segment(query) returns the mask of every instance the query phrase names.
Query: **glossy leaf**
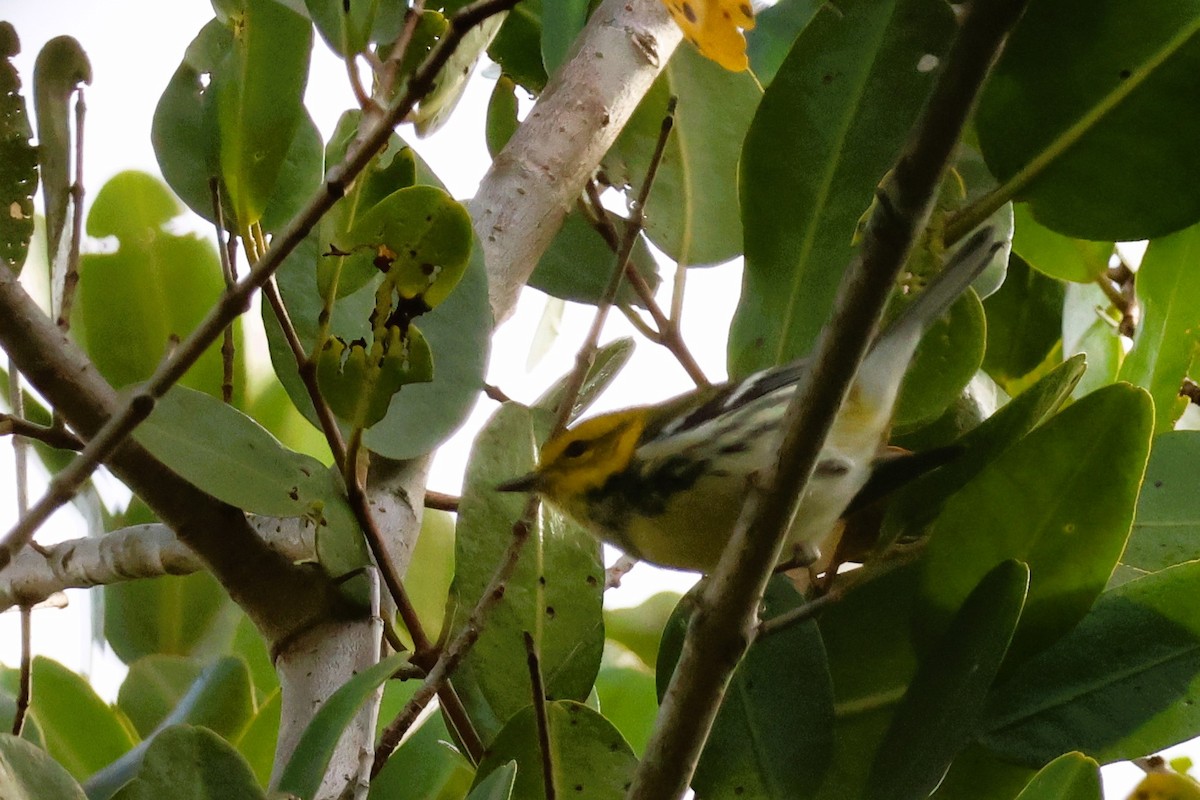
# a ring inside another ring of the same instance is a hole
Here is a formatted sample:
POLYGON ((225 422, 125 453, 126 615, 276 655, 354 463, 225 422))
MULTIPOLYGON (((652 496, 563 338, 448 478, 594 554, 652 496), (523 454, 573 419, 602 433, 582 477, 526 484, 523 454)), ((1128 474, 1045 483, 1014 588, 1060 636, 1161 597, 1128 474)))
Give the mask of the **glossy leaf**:
POLYGON ((752 29, 756 24, 750 5, 740 0, 662 0, 687 39, 707 58, 732 72, 741 72, 748 68, 745 38, 742 29, 752 29))
POLYGON ((406 654, 396 653, 355 675, 328 698, 312 718, 279 778, 276 789, 297 795, 303 800, 311 800, 319 787, 331 757, 343 732, 357 714, 362 705, 405 662, 406 654))
POLYGON ((115 653, 130 665, 142 657, 155 654, 190 656, 207 647, 227 645, 232 637, 236 616, 236 609, 218 582, 207 571, 185 576, 166 576, 111 584, 104 587, 105 609, 105 637, 115 653))
POLYGON ((83 791, 67 771, 45 751, 29 742, 6 733, 0 733, 0 796, 14 800, 86 800, 83 791))
POLYGON ((742 253, 742 229, 737 196, 738 162, 743 142, 762 93, 750 75, 729 72, 697 54, 693 48, 679 47, 634 113, 601 164, 607 179, 616 186, 627 186, 630 198, 640 190, 660 133, 670 96, 678 99, 673 129, 646 206, 646 234, 657 247, 683 266, 718 264, 742 253))
POLYGON ((248 763, 260 785, 268 787, 273 768, 275 752, 278 743, 281 714, 282 693, 277 689, 259 705, 253 717, 247 724, 242 732, 233 742, 237 750, 248 763))
POLYGON ((1078 752, 1070 752, 1062 755, 1043 767, 1015 800, 1103 800, 1100 777, 1099 766, 1094 760, 1078 752))
POLYGON ((302 99, 307 80, 309 54, 312 46, 312 25, 308 20, 273 0, 242 0, 239 10, 229 18, 233 32, 232 47, 211 80, 219 138, 219 160, 222 181, 231 201, 229 216, 243 230, 260 219, 273 194, 292 141, 304 115, 302 99))
POLYGON ((193 483, 219 499, 248 512, 284 517, 303 515, 311 511, 313 503, 334 493, 326 468, 310 457, 288 450, 248 416, 209 395, 182 387, 175 387, 159 400, 150 416, 135 432, 135 438, 155 456, 193 483))
POLYGON ((885 522, 893 537, 901 532, 918 533, 935 518, 943 502, 964 486, 1004 452, 1051 416, 1069 399, 1071 392, 1085 372, 1083 357, 1075 357, 1057 367, 965 435, 956 445, 962 449, 962 453, 954 459, 952 468, 939 470, 918 479, 892 499, 885 522))
POLYGON ((356 55, 364 51, 371 35, 380 4, 379 0, 305 0, 305 8, 321 36, 334 52, 344 57, 356 55))
POLYGON ((606 644, 605 657, 595 682, 595 691, 599 704, 599 709, 603 716, 618 729, 636 755, 642 755, 653 728, 658 711, 655 676, 651 669, 628 651, 606 644))
MULTIPOLYGON (((613 381, 632 355, 635 345, 633 339, 621 337, 598 348, 576 396, 569 419, 574 420, 588 408, 595 400, 613 381)), ((548 389, 533 403, 533 407, 556 413, 570 378, 569 374, 557 382, 548 389)))
MULTIPOLYGON (((834 746, 833 732, 834 698, 822 640, 815 622, 800 623, 756 641, 736 669, 691 782, 700 796, 727 797, 742 796, 796 800, 813 796, 827 769, 834 746)), ((683 599, 665 628, 656 671, 660 698, 665 693, 681 651, 694 600, 692 593, 683 599)), ((767 587, 762 615, 767 620, 802 604, 803 600, 786 579, 778 576, 767 587)))
POLYGON ((475 787, 467 797, 467 800, 508 800, 512 797, 517 771, 517 765, 514 760, 495 768, 488 776, 475 787))
POLYGON ((931 796, 931 800, 1012 800, 1035 778, 1036 770, 1008 762, 998 758, 976 743, 970 745, 956 758, 939 787, 931 796))
MULTIPOLYGON (((542 256, 528 282, 529 286, 561 299, 592 304, 598 304, 602 298, 616 264, 616 255, 604 238, 580 211, 573 211, 567 215, 562 226, 542 256)), ((651 289, 657 289, 660 282, 658 265, 643 237, 639 237, 630 258, 636 269, 651 289)), ((626 281, 622 283, 617 295, 618 301, 644 307, 643 303, 626 281)), ((620 236, 625 229, 625 220, 610 211, 608 216, 620 236)))
POLYGON ((203 727, 177 726, 166 730, 154 740, 136 777, 115 795, 115 800, 156 800, 165 796, 185 800, 266 800, 266 796, 244 759, 226 742, 213 732, 203 727))
POLYGON ((1077 627, 1048 649, 1021 666, 993 693, 983 725, 982 744, 1006 759, 1029 765, 1040 765, 1064 751, 1079 750, 1104 763, 1147 755, 1200 734, 1200 705, 1195 701, 1200 690, 1200 629, 1195 612, 1195 599, 1200 588, 1200 563, 1190 562, 1125 584, 1104 593, 1077 627))
POLYGON ((494 159, 504 147, 518 127, 518 112, 519 106, 516 94, 516 84, 508 75, 501 75, 497 80, 492 92, 487 109, 485 135, 488 152, 494 159))
POLYGON ((26 259, 34 228, 34 210, 33 197, 38 185, 38 151, 31 142, 32 131, 21 89, 21 79, 11 59, 20 52, 19 38, 10 22, 0 22, 0 127, 0 207, 7 208, 9 212, 0 216, 0 263, 18 275, 26 259))
POLYGON ((113 761, 134 746, 135 740, 131 729, 121 715, 102 701, 84 679, 60 664, 42 656, 33 658, 32 673, 33 687, 29 713, 36 718, 45 737, 47 752, 77 779, 82 780, 113 761))
POLYGON ((1004 452, 948 500, 933 525, 924 559, 923 591, 925 631, 938 631, 983 575, 1005 559, 1023 560, 1030 569, 1029 596, 1012 648, 1014 660, 1045 647, 1075 625, 1103 589, 1125 545, 1148 455, 1153 414, 1147 394, 1126 385, 1113 385, 1080 400, 1004 452))
POLYGON ((541 55, 540 44, 542 36, 542 0, 523 0, 508 14, 495 38, 488 48, 488 56, 503 68, 503 72, 528 91, 535 94, 540 92, 548 79, 541 55))
POLYGON ((589 9, 589 0, 558 0, 543 7, 541 44, 542 60, 548 73, 554 73, 566 59, 573 42, 586 23, 589 9))
POLYGON ((37 118, 38 158, 47 231, 48 257, 51 264, 57 263, 61 238, 66 228, 71 186, 75 178, 70 172, 72 163, 71 96, 81 84, 90 84, 92 79, 91 63, 79 42, 71 36, 59 36, 49 40, 38 54, 34 68, 34 105, 37 118))
POLYGON ((1200 457, 1200 431, 1172 431, 1155 436, 1134 520, 1134 527, 1122 557, 1122 563, 1147 572, 1152 572, 1200 558, 1200 498, 1192 479, 1194 467, 1200 457))
POLYGON ((461 98, 475 65, 497 34, 508 12, 493 14, 471 28, 461 39, 458 45, 435 77, 432 90, 425 95, 410 116, 420 137, 427 137, 437 131, 447 120, 461 98))
POLYGON ((814 17, 822 4, 816 0, 788 0, 762 9, 756 14, 756 27, 746 34, 748 56, 751 68, 759 82, 765 87, 772 82, 797 37, 814 17))
POLYGON ((634 653, 649 667, 657 663, 661 636, 668 619, 681 600, 681 595, 675 592, 664 591, 652 595, 637 606, 626 608, 610 608, 605 610, 605 626, 606 636, 634 653))
MULTIPOLYGON (((439 366, 431 383, 407 386, 393 398, 386 417, 367 432, 364 439, 368 448, 389 458, 407 459, 426 453, 447 437, 466 418, 482 386, 492 327, 491 311, 487 299, 487 281, 481 249, 476 242, 471 248, 469 264, 458 285, 438 308, 420 317, 420 327, 439 366)), ((318 288, 316 268, 329 244, 314 232, 298 246, 276 275, 295 329, 306 349, 312 349, 323 304, 318 288)), ((373 281, 335 303, 331 320, 331 332, 348 342, 371 335, 370 316, 376 305, 375 289, 380 279, 376 276, 373 281)), ((295 367, 295 360, 272 313, 264 307, 264 320, 274 369, 296 405, 315 425, 315 414, 295 367)), ((423 164, 418 161, 414 169, 419 181, 435 180, 423 164)), ((389 185, 389 178, 379 185, 389 185)))
POLYGON ((152 654, 143 657, 131 664, 119 691, 117 704, 134 726, 141 737, 146 738, 167 716, 202 672, 203 667, 197 660, 181 656, 157 654, 152 654))
POLYGON ((437 641, 444 621, 451 584, 454 575, 455 525, 454 516, 446 512, 426 508, 423 515, 420 534, 413 549, 412 564, 404 576, 405 589, 422 622, 426 633, 432 640, 437 641))
POLYGON ((1063 353, 1068 356, 1082 355, 1086 357, 1088 369, 1074 390, 1074 397, 1079 398, 1115 381, 1126 352, 1117 328, 1117 322, 1108 310, 1112 305, 1097 285, 1067 284, 1063 310, 1063 353))
MULTIPOLYGON (((455 675, 454 683, 485 743, 491 741, 512 716, 531 703, 526 651, 521 639, 525 631, 533 635, 537 645, 547 697, 552 700, 583 700, 588 696, 599 667, 604 638, 601 607, 604 578, 598 542, 579 527, 543 507, 502 599, 491 612, 478 640, 455 675)), ((451 594, 460 610, 474 607, 511 542, 513 526, 525 506, 526 496, 494 492, 494 487, 502 481, 528 472, 533 468, 536 437, 545 435, 550 416, 515 404, 504 404, 485 426, 474 444, 466 473, 456 535, 456 572, 451 594)))
POLYGON ((206 668, 153 733, 119 758, 90 776, 85 787, 90 798, 108 798, 142 771, 149 752, 163 733, 183 724, 201 726, 228 740, 238 739, 254 714, 253 691, 246 665, 239 659, 225 656, 206 668))
POLYGON ((1029 265, 1049 277, 1084 283, 1092 281, 1104 274, 1113 253, 1113 243, 1109 241, 1088 241, 1069 237, 1046 228, 1035 219, 1029 205, 1025 203, 1015 203, 1014 207, 1015 227, 1013 239, 1013 248, 1029 265))
POLYGON ((1029 581, 1029 568, 1018 562, 1006 560, 990 571, 970 593, 942 638, 926 654, 894 716, 867 781, 867 796, 880 800, 928 797, 939 783, 956 754, 967 744, 1020 617, 1029 581))
POLYGON ((1191 371, 1196 354, 1200 347, 1200 270, 1196 270, 1196 260, 1200 253, 1200 225, 1151 242, 1138 270, 1136 286, 1142 314, 1131 349, 1121 366, 1119 378, 1147 388, 1154 400, 1157 432, 1170 431, 1186 406, 1186 400, 1179 396, 1180 386, 1191 371))
POLYGON ((923 55, 941 55, 954 29, 952 14, 944 4, 927 0, 856 0, 833 7, 823 6, 799 37, 764 96, 747 135, 740 168, 740 187, 746 258, 742 297, 731 328, 728 348, 731 374, 744 375, 806 354, 828 315, 842 271, 850 259, 856 226, 914 122, 931 85, 932 74, 916 69, 923 55))
POLYGON ((902 384, 895 413, 894 425, 899 430, 911 429, 936 420, 962 392, 980 367, 984 357, 987 326, 982 305, 973 292, 968 292, 954 303, 946 314, 932 323, 919 344, 902 384))
MULTIPOLYGON (((369 799, 374 800, 458 800, 466 795, 476 774, 468 759, 451 744, 454 740, 444 721, 441 713, 428 717, 410 734, 388 760, 379 774, 372 779, 369 799)), ((410 697, 419 684, 412 682, 398 685, 393 681, 386 685, 380 716, 380 724, 386 724, 402 707, 400 700, 410 697), (394 713, 384 713, 389 706, 395 707, 394 713)))
POLYGON ((1007 42, 1002 58, 987 83, 976 116, 980 145, 993 172, 1018 199, 1029 203, 1036 218, 1049 228, 1076 238, 1112 241, 1149 238, 1177 230, 1200 219, 1200 187, 1189 177, 1200 168, 1200 156, 1191 145, 1200 135, 1200 115, 1170 113, 1169 109, 1190 107, 1198 97, 1193 78, 1200 66, 1200 6, 1190 2, 1164 3, 1146 7, 1114 0, 1069 0, 1065 2, 1032 4, 1007 42))
POLYGON ((317 378, 322 396, 336 415, 354 428, 370 428, 385 417, 393 397, 404 385, 429 382, 433 375, 433 359, 429 346, 417 327, 410 324, 403 336, 399 325, 392 325, 375 333, 383 337, 369 346, 359 339, 347 345, 338 337, 328 339, 317 360, 317 378))
POLYGON ((982 367, 999 383, 1006 385, 1035 371, 1061 338, 1063 306, 1065 291, 1061 283, 1032 269, 1025 260, 1018 256, 1010 260, 1005 281, 999 290, 984 301, 983 305, 987 318, 987 345, 982 367))
MULTIPOLYGON (((160 168, 167 183, 192 211, 211 222, 215 220, 210 180, 221 176, 220 151, 221 136, 212 81, 214 76, 230 69, 234 39, 230 27, 215 18, 202 28, 185 52, 183 60, 172 76, 156 107, 151 132, 151 139, 160 168)), ((280 168, 280 174, 263 213, 262 226, 270 232, 297 213, 315 189, 322 176, 321 139, 314 122, 302 108, 300 119, 280 168)), ((228 192, 222 192, 223 213, 228 227, 236 231, 237 221, 228 192)))
MULTIPOLYGON (((561 700, 546 702, 553 780, 557 796, 593 800, 622 796, 632 779, 636 760, 620 733, 602 716, 586 706, 572 701, 561 700)), ((479 765, 476 778, 476 787, 496 770, 505 769, 510 761, 517 762, 517 773, 512 797, 539 798, 546 795, 536 719, 532 706, 527 706, 514 716, 497 736, 479 765)))
MULTIPOLYGON (((217 254, 211 243, 194 235, 176 235, 168 231, 169 223, 183 212, 175 198, 158 180, 147 174, 128 170, 110 179, 95 197, 87 218, 87 235, 94 237, 117 237, 117 251, 85 253, 81 258, 78 290, 72 329, 103 376, 118 388, 147 379, 160 364, 172 337, 187 337, 225 290, 217 254)), ((179 383, 217 395, 223 382, 222 362, 219 341, 206 350, 179 383)), ((236 393, 244 389, 239 358, 234 382, 236 393)))

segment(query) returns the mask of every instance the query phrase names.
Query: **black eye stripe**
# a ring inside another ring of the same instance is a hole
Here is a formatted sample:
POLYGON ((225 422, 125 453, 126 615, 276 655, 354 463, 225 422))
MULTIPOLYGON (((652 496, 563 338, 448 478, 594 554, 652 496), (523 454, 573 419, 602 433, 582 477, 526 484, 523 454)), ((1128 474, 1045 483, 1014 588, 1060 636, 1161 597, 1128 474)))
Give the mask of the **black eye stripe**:
POLYGON ((578 457, 586 453, 589 448, 588 442, 581 440, 575 440, 567 444, 562 454, 568 458, 573 458, 578 457))

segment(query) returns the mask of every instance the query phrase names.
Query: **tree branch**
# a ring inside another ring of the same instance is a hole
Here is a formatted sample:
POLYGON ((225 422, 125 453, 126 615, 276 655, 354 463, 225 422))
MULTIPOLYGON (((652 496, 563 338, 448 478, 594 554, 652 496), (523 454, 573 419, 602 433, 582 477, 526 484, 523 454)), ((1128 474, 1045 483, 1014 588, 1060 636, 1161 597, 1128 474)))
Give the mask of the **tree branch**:
POLYGON ((518 294, 598 164, 682 38, 681 30, 672 22, 660 0, 606 0, 593 14, 578 40, 573 56, 550 80, 530 112, 486 173, 469 209, 483 247, 489 275, 489 294, 495 319, 500 323, 511 314, 518 294))
POLYGON ((880 201, 867 226, 861 251, 842 282, 832 319, 819 336, 808 372, 801 381, 786 413, 784 437, 777 464, 752 489, 724 556, 703 591, 650 740, 628 796, 646 800, 680 798, 686 791, 732 674, 755 636, 758 605, 787 533, 795 498, 802 495, 828 432, 877 325, 893 284, 930 215, 936 192, 982 84, 1007 35, 1023 11, 1027 0, 977 0, 971 3, 925 109, 894 170, 889 194, 880 201))

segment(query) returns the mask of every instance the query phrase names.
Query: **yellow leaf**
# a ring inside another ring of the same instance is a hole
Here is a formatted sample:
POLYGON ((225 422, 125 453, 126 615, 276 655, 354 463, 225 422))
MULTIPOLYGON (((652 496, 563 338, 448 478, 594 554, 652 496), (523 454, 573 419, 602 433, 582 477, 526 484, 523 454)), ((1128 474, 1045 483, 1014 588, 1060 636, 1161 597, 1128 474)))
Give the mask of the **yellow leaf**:
POLYGON ((1200 785, 1188 776, 1172 772, 1153 772, 1148 774, 1129 796, 1129 800, 1197 800, 1200 796, 1200 785))
POLYGON ((750 0, 662 0, 687 39, 695 45, 703 55, 730 71, 739 72, 747 69, 746 42, 742 31, 753 28, 755 24, 750 0))

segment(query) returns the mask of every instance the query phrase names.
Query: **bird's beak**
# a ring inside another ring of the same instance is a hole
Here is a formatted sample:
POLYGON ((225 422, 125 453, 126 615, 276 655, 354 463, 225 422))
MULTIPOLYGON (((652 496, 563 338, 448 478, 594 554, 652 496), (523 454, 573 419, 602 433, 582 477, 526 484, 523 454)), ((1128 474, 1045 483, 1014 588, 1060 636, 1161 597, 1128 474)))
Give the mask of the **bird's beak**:
POLYGON ((540 475, 536 472, 532 472, 523 476, 503 482, 495 487, 496 491, 503 492, 532 492, 537 491, 541 483, 540 475))

